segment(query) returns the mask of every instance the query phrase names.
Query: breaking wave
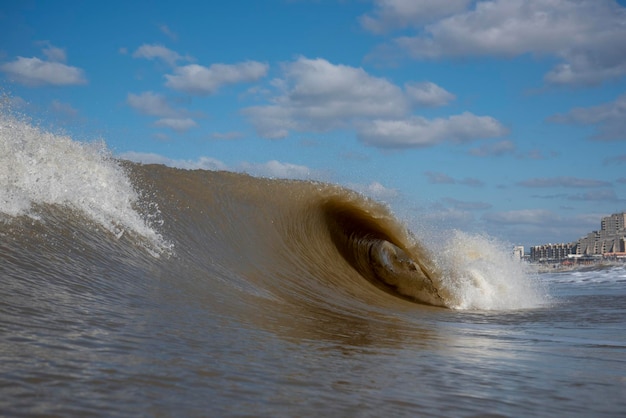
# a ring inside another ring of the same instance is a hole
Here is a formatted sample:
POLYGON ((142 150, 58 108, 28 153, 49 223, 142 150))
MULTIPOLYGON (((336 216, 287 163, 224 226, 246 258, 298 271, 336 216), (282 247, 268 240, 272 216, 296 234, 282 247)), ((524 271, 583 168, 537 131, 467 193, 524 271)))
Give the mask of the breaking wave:
POLYGON ((486 237, 455 232, 444 248, 433 252, 398 219, 387 206, 339 186, 308 181, 270 180, 237 173, 179 169, 156 165, 143 165, 115 160, 102 142, 83 143, 66 136, 53 134, 9 115, 0 115, 0 220, 0 234, 5 242, 2 255, 4 273, 18 277, 57 276, 61 280, 113 280, 142 287, 151 277, 169 281, 174 289, 179 277, 192 277, 217 286, 221 291, 275 301, 329 309, 387 309, 413 302, 455 309, 515 309, 537 307, 547 300, 534 278, 509 256, 507 248, 486 237))

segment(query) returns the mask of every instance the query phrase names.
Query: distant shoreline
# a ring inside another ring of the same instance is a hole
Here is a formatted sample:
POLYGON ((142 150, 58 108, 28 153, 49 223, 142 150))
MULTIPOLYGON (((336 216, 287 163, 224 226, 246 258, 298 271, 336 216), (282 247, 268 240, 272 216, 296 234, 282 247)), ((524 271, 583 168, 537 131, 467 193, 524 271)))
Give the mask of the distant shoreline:
POLYGON ((580 271, 602 270, 613 267, 626 265, 626 261, 612 261, 602 260, 597 262, 582 264, 572 264, 550 263, 529 263, 529 265, 539 273, 563 272, 580 271))

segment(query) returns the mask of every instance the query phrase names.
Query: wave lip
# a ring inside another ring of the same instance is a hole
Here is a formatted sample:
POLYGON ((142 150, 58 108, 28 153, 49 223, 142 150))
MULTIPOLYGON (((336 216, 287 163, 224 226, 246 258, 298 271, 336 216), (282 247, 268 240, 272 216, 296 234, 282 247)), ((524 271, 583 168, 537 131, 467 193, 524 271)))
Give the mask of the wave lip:
POLYGON ((7 114, 0 113, 0 214, 10 217, 25 216, 38 218, 38 209, 47 205, 63 206, 80 212, 119 238, 126 232, 130 232, 150 241, 155 247, 164 247, 164 240, 144 219, 136 210, 139 195, 122 168, 111 156, 103 142, 84 143, 72 140, 69 136, 57 135, 43 130, 7 114))
POLYGON ((461 310, 504 310, 531 309, 544 306, 551 301, 544 285, 540 283, 537 274, 526 264, 515 259, 508 249, 513 247, 488 236, 470 234, 459 231, 452 231, 451 235, 444 247, 437 255, 436 262, 442 272, 442 286, 448 288, 450 297, 448 307, 461 310))

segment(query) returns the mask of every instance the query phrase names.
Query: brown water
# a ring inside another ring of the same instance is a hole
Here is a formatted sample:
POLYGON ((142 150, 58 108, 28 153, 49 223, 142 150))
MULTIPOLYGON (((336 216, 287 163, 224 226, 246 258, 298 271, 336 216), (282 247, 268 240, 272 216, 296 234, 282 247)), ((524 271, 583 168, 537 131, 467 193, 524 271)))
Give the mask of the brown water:
POLYGON ((508 247, 487 237, 449 231, 442 243, 397 219, 389 208, 341 187, 317 183, 261 179, 233 173, 177 170, 160 166, 121 165, 100 148, 42 132, 32 126, 0 115, 0 368, 0 416, 377 416, 623 416, 626 409, 626 273, 625 266, 538 276, 510 258, 508 247))

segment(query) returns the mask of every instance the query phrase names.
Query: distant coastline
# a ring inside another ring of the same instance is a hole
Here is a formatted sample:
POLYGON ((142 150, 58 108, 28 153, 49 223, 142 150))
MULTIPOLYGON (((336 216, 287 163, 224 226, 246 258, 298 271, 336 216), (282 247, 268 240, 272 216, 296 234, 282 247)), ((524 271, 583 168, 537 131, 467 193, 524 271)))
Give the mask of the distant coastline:
POLYGON ((565 272, 578 271, 584 271, 601 270, 619 266, 626 266, 626 260, 622 259, 599 259, 594 261, 585 263, 529 263, 529 266, 534 269, 539 273, 565 272))
POLYGON ((524 248, 520 246, 514 247, 514 255, 539 266, 540 271, 567 271, 607 264, 622 263, 626 262, 626 212, 620 212, 601 218, 600 229, 589 233, 577 241, 568 243, 554 243, 532 246, 528 255, 524 253, 524 248))

